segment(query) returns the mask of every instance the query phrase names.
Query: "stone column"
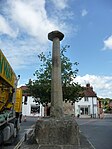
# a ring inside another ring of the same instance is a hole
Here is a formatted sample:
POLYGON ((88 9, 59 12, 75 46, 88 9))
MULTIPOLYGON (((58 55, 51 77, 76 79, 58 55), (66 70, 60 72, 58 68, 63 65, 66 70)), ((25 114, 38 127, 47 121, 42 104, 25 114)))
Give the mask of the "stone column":
POLYGON ((54 31, 48 34, 48 39, 52 41, 53 41, 52 56, 52 71, 51 90, 51 117, 49 118, 41 118, 38 120, 37 121, 35 127, 35 135, 34 133, 35 139, 38 145, 38 149, 69 149, 78 149, 80 148, 79 135, 79 130, 78 126, 76 122, 72 116, 69 117, 63 116, 63 106, 62 91, 61 72, 61 68, 60 49, 60 42, 63 38, 64 36, 61 32, 57 31, 54 31))
POLYGON ((53 41, 52 54, 52 71, 51 86, 51 109, 50 116, 52 117, 59 118, 63 117, 63 104, 62 89, 61 73, 61 66, 60 51, 60 41, 63 39, 64 35, 64 34, 58 31, 53 31, 48 34, 48 39, 52 41, 53 41))

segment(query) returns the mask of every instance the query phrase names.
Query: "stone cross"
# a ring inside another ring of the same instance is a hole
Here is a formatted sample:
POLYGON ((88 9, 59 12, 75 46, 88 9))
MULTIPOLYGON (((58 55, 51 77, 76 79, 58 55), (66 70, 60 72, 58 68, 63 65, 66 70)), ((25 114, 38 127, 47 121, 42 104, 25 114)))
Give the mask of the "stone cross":
POLYGON ((53 41, 52 52, 52 70, 51 87, 51 107, 50 116, 52 117, 59 118, 63 117, 63 104, 62 89, 61 72, 61 66, 60 49, 60 41, 64 38, 64 34, 58 31, 53 31, 48 34, 48 39, 52 41, 53 41))

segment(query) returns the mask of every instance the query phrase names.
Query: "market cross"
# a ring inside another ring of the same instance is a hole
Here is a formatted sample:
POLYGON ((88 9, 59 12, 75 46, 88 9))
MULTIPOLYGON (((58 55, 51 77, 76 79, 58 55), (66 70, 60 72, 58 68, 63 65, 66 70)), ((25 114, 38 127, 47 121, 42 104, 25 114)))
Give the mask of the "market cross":
POLYGON ((62 92, 62 88, 61 73, 61 65, 60 50, 60 41, 64 38, 64 34, 58 31, 53 31, 48 34, 48 39, 52 41, 53 41, 52 52, 52 72, 51 87, 51 109, 50 116, 52 117, 61 118, 63 115, 63 107, 62 109, 63 105, 62 92))

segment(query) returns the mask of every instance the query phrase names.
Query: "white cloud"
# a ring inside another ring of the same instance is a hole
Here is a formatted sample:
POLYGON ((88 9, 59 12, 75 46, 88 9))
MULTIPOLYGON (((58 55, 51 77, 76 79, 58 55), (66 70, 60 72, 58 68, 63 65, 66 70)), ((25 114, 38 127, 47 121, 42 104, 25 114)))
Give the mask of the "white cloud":
POLYGON ((112 98, 112 76, 98 76, 86 74, 85 76, 78 76, 75 78, 75 82, 77 82, 82 85, 84 86, 88 83, 90 83, 91 86, 93 86, 93 90, 96 92, 98 97, 108 98, 112 98))
MULTIPOLYGON (((8 3, 7 7, 7 11, 5 11, 5 16, 10 23, 12 28, 11 27, 10 32, 8 26, 7 25, 8 30, 8 32, 4 24, 4 32, 6 32, 9 36, 11 32, 12 33, 15 33, 19 35, 19 34, 26 33, 27 35, 35 37, 38 42, 38 44, 42 44, 47 42, 48 41, 47 36, 50 31, 55 30, 59 30, 65 33, 68 31, 70 32, 73 27, 73 25, 71 28, 70 24, 67 24, 64 19, 72 18, 73 14, 72 12, 65 9, 63 13, 63 11, 58 12, 59 16, 56 14, 57 11, 53 11, 52 14, 54 13, 54 15, 49 16, 48 14, 48 10, 50 13, 50 9, 46 9, 46 5, 47 1, 45 0, 32 0, 34 1, 28 0, 21 0, 17 1, 13 0, 10 0, 6 2, 8 3), (16 29, 17 31, 14 30, 16 29), (55 16, 57 15, 57 17, 55 16)), ((67 7, 67 1, 69 0, 64 0, 60 1, 56 0, 51 0, 55 5, 57 8, 57 4, 60 9, 63 9, 67 7)), ((51 3, 48 4, 51 5, 53 4, 51 3)), ((3 6, 2 9, 5 9, 3 6)), ((48 6, 50 7, 52 6, 48 6)), ((5 23, 6 25, 6 22, 5 23)))
POLYGON ((0 16, 0 33, 3 34, 7 34, 11 36, 12 37, 14 37, 16 35, 6 20, 1 14, 0 16))
MULTIPOLYGON (((71 24, 66 24, 68 23, 68 19, 73 15, 72 11, 67 11, 69 10, 64 8, 68 8, 67 3, 68 0, 54 1, 54 2, 43 0, 9 0, 5 2, 0 2, 2 16, 0 16, 0 34, 4 36, 0 36, 0 47, 7 58, 12 67, 15 71, 20 71, 26 75, 28 73, 24 71, 26 70, 30 71, 31 75, 36 70, 39 65, 37 55, 42 51, 48 50, 48 39, 47 37, 49 32, 53 30, 59 30, 63 32, 65 34, 72 31, 73 33, 73 27, 71 24), (55 10, 57 11, 51 11, 53 10, 48 8, 54 8, 53 3, 56 5, 55 6, 55 10), (58 12, 58 15, 55 13, 58 12), (71 26, 72 26, 72 30, 71 31, 71 26)), ((22 79, 23 81, 24 77, 24 75, 22 79)))
POLYGON ((85 9, 83 9, 81 14, 82 16, 83 17, 87 15, 88 13, 89 12, 85 9))
MULTIPOLYGON (((7 38, 3 39, 1 37, 0 41, 1 45, 1 49, 4 49, 4 51, 10 62, 13 66, 14 69, 21 69, 33 63, 34 63, 35 60, 39 52, 46 50, 47 50, 48 43, 48 39, 47 37, 48 33, 52 31, 53 30, 60 30, 65 33, 64 30, 66 30, 66 23, 64 23, 58 18, 49 18, 47 15, 47 11, 45 8, 45 0, 32 0, 34 1, 28 0, 21 0, 17 1, 13 0, 9 0, 7 4, 7 11, 5 10, 5 18, 4 17, 0 17, 0 28, 1 34, 5 34, 9 35, 7 38), (18 30, 18 34, 16 38, 11 39, 12 35, 17 32, 14 30, 18 30), (10 22, 11 26, 10 28, 9 24, 10 22), (6 17, 7 21, 5 20, 6 17)), ((3 6, 2 8, 5 9, 5 8, 3 6)))
POLYGON ((36 67, 34 66, 37 65, 38 61, 37 63, 37 55, 42 51, 46 50, 46 48, 43 44, 43 48, 41 44, 38 45, 35 41, 35 39, 33 38, 29 38, 31 39, 27 39, 22 41, 23 40, 17 41, 16 39, 11 41, 7 40, 3 40, 0 47, 7 58, 9 62, 15 71, 16 70, 21 70, 27 68, 29 69, 29 66, 32 65, 32 67, 36 67))
POLYGON ((104 49, 103 47, 104 50, 108 49, 112 50, 112 35, 105 40, 104 41, 104 49))
POLYGON ((12 3, 11 8, 12 20, 16 22, 18 25, 20 27, 31 36, 35 36, 40 43, 45 43, 47 40, 47 35, 50 31, 59 29, 59 27, 54 24, 48 19, 45 8, 45 0, 38 1, 34 0, 33 3, 30 1, 17 1, 13 0, 11 1, 12 3))
POLYGON ((67 4, 68 0, 51 0, 54 4, 56 8, 61 9, 65 9, 68 5, 67 4))

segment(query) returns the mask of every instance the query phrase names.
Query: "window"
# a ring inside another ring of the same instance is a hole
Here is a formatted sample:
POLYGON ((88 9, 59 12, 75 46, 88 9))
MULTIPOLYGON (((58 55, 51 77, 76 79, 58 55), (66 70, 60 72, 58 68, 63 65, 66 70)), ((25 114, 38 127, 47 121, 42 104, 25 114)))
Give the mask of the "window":
POLYGON ((88 98, 89 97, 84 97, 84 101, 89 101, 88 98))
POLYGON ((40 106, 38 105, 31 105, 31 113, 34 114, 38 113, 39 115, 40 111, 40 106))
POLYGON ((88 106, 82 106, 84 107, 80 107, 80 114, 83 115, 89 115, 90 113, 90 106, 86 107, 88 106))

